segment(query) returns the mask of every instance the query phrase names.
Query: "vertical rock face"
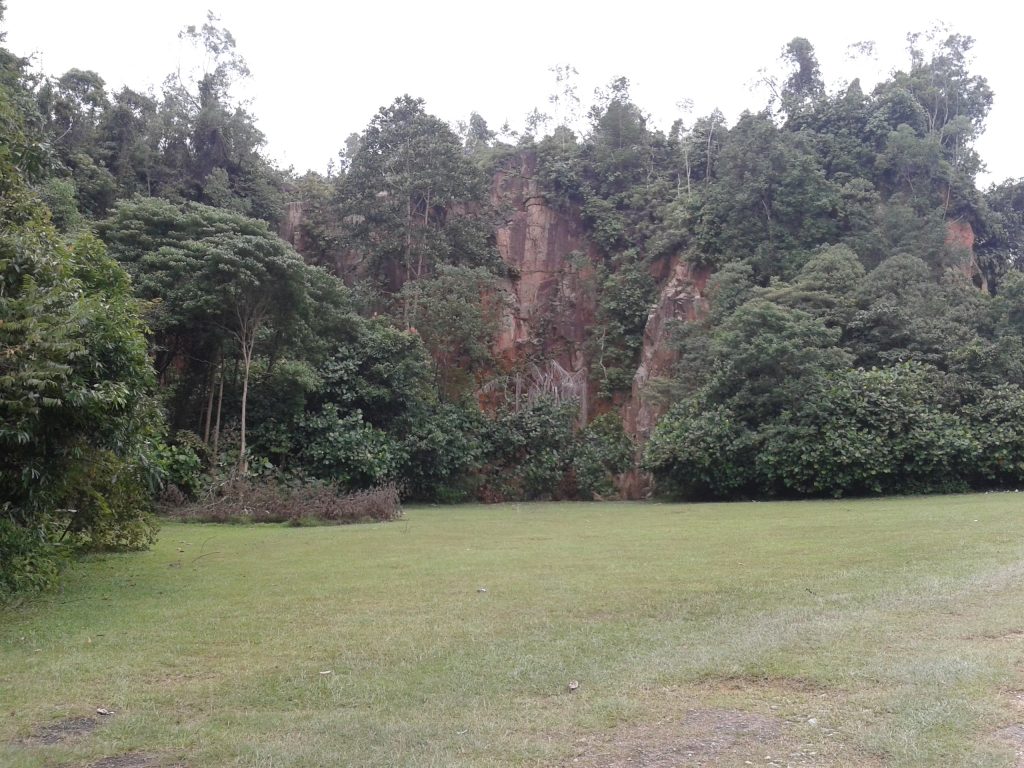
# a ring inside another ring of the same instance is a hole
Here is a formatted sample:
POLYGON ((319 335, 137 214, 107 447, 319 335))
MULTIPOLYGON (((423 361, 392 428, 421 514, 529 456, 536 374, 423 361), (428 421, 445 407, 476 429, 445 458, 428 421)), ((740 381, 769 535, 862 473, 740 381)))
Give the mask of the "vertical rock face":
POLYGON ((494 348, 500 360, 510 365, 537 358, 555 361, 569 372, 584 371, 587 366, 584 349, 588 328, 593 324, 596 313, 595 270, 596 251, 584 236, 581 219, 572 212, 564 213, 552 208, 540 193, 535 179, 536 157, 530 153, 515 159, 510 167, 495 174, 491 193, 494 206, 508 211, 505 223, 496 229, 496 243, 501 258, 508 265, 511 275, 502 285, 509 299, 494 348))
POLYGON ((624 429, 633 438, 645 443, 663 411, 651 399, 647 390, 650 379, 668 376, 679 357, 669 341, 673 321, 693 321, 702 317, 708 310, 706 289, 710 271, 707 267, 695 267, 677 257, 672 260, 670 274, 660 293, 657 303, 649 314, 645 328, 640 362, 633 379, 630 397, 623 409, 624 429))
MULTIPOLYGON (((529 362, 553 370, 582 388, 581 421, 594 412, 593 394, 587 391, 590 369, 586 341, 597 316, 599 251, 587 237, 578 211, 556 209, 542 196, 536 178, 537 158, 531 152, 515 157, 492 178, 491 204, 505 214, 504 223, 495 230, 496 247, 510 274, 500 285, 507 298, 494 351, 505 372, 524 369, 529 362)), ((620 403, 626 433, 641 447, 646 442, 663 410, 650 396, 648 384, 652 378, 669 375, 677 355, 668 342, 672 321, 693 321, 707 310, 706 285, 710 272, 705 268, 695 268, 678 258, 658 263, 655 278, 662 287, 657 303, 651 308, 644 332, 641 356, 629 396, 620 403)), ((306 244, 302 236, 303 216, 302 203, 290 203, 278 234, 303 254, 306 244)), ((351 284, 359 279, 362 264, 360 254, 348 251, 333 255, 335 273, 351 284)), ((634 472, 621 478, 620 490, 627 499, 641 497, 649 486, 643 473, 634 472)), ((400 287, 402 275, 394 275, 395 288, 400 287)))
POLYGON ((291 202, 286 205, 285 215, 278 225, 278 233, 281 238, 290 244, 299 254, 305 254, 305 245, 302 235, 303 213, 303 202, 291 202))
MULTIPOLYGON (((637 446, 639 454, 667 406, 653 399, 649 386, 652 379, 670 375, 679 355, 669 341, 674 321, 696 321, 708 311, 707 284, 711 271, 706 267, 695 267, 677 257, 671 260, 668 278, 662 288, 657 302, 649 314, 645 327, 640 361, 633 379, 630 396, 622 408, 624 429, 637 446)), ((620 479, 620 493, 627 498, 639 498, 645 496, 650 486, 649 478, 642 472, 635 470, 620 479)))
POLYGON ((988 292, 989 288, 986 276, 979 266, 974 249, 976 236, 972 226, 968 221, 960 220, 955 220, 947 223, 946 241, 948 245, 963 252, 962 260, 959 264, 960 271, 982 291, 988 292))

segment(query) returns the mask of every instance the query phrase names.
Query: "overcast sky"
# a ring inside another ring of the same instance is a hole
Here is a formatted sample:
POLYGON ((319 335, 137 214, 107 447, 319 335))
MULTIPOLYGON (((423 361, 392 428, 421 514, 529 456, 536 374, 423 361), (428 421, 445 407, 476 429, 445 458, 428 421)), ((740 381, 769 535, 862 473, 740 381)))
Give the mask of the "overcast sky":
POLYGON ((251 108, 268 139, 267 152, 284 166, 323 171, 350 133, 362 130, 379 107, 405 92, 425 99, 429 111, 453 123, 477 110, 495 129, 507 120, 518 126, 533 107, 543 108, 555 87, 551 66, 569 63, 579 71, 580 95, 587 106, 595 87, 623 74, 631 80, 634 99, 664 129, 680 114, 679 102, 692 100, 691 119, 720 107, 731 122, 744 109, 762 108, 765 97, 750 90, 760 68, 776 65, 782 46, 796 35, 808 38, 815 47, 827 84, 861 77, 865 84, 907 62, 905 33, 925 30, 938 20, 976 39, 974 71, 987 77, 995 93, 995 102, 978 148, 989 169, 984 182, 1024 176, 1024 153, 1019 151, 1024 104, 1019 83, 1022 11, 1000 10, 995 2, 952 3, 945 0, 910 4, 864 0, 853 2, 668 3, 637 0, 612 4, 524 0, 502 3, 456 0, 439 3, 366 0, 330 3, 300 0, 264 4, 258 0, 180 0, 156 3, 145 0, 7 0, 7 47, 22 55, 34 53, 42 70, 55 76, 72 67, 96 70, 110 86, 157 87, 183 57, 177 33, 186 24, 202 24, 208 9, 218 14, 249 64, 251 108), (853 65, 846 57, 848 45, 867 39, 876 42, 878 59, 853 65))

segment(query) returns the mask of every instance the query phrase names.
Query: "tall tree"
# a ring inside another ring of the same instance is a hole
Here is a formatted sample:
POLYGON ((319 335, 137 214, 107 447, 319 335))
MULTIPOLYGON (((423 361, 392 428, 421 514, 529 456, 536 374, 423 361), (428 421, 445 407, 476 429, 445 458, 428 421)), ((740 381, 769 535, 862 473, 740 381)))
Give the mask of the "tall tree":
MULTIPOLYGON (((405 95, 378 112, 362 136, 347 173, 339 182, 338 199, 343 245, 364 254, 369 263, 369 273, 396 293, 404 283, 429 276, 440 263, 476 265, 493 261, 493 247, 487 242, 479 243, 480 249, 455 248, 451 237, 460 230, 447 224, 458 217, 454 206, 480 200, 485 184, 481 173, 463 153, 457 135, 442 121, 426 113, 422 101, 405 95)), ((409 326, 414 308, 408 296, 402 303, 402 321, 409 326)))
POLYGON ((162 371, 181 358, 204 360, 223 377, 222 350, 229 341, 241 363, 240 446, 239 466, 244 473, 247 468, 247 413, 249 382, 257 344, 266 330, 273 327, 279 340, 297 321, 305 300, 307 267, 291 248, 268 229, 266 223, 198 204, 180 206, 160 200, 142 200, 119 204, 113 217, 99 227, 113 254, 131 270, 142 298, 159 300, 160 311, 154 318, 155 339, 162 371))

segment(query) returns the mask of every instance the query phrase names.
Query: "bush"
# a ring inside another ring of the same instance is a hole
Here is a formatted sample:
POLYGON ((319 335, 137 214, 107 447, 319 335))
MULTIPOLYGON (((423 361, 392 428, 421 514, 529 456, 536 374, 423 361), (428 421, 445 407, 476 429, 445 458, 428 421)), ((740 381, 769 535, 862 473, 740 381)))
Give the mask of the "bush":
POLYGON ((399 489, 393 482, 371 489, 340 495, 334 487, 313 481, 294 487, 251 478, 235 478, 221 486, 215 495, 204 501, 175 510, 171 516, 186 521, 224 523, 287 523, 294 525, 317 523, 342 524, 364 522, 382 522, 396 520, 402 516, 399 489))
POLYGON ((617 413, 610 412, 596 418, 578 435, 572 464, 578 490, 582 498, 608 497, 616 492, 615 477, 631 468, 634 450, 632 443, 624 432, 622 422, 617 413))
POLYGON ((913 362, 880 369, 846 371, 832 376, 821 392, 809 393, 803 402, 760 431, 761 443, 755 464, 763 492, 777 489, 786 494, 834 496, 887 493, 964 491, 976 460, 977 446, 965 421, 945 403, 944 376, 931 367, 913 362))
POLYGON ((645 450, 643 467, 653 474, 660 492, 670 496, 693 498, 731 497, 740 495, 751 485, 754 454, 752 434, 728 408, 718 405, 709 406, 698 400, 688 400, 675 405, 658 424, 645 450))
POLYGON ((40 592, 52 588, 57 583, 65 549, 55 545, 45 531, 35 531, 13 523, 0 516, 0 562, 3 566, 0 570, 0 605, 10 601, 16 596, 40 592))
POLYGON ((206 453, 206 448, 198 437, 190 432, 178 431, 172 440, 159 444, 156 448, 156 459, 164 481, 164 500, 180 498, 184 500, 193 500, 198 498, 204 487, 202 454, 206 453))
POLYGON ((559 402, 549 397, 538 397, 534 402, 522 404, 518 409, 506 405, 492 418, 484 437, 486 444, 485 462, 481 471, 482 483, 479 494, 484 501, 493 502, 514 499, 528 500, 562 498, 572 494, 567 486, 567 478, 572 459, 573 441, 573 426, 579 406, 575 401, 559 402))

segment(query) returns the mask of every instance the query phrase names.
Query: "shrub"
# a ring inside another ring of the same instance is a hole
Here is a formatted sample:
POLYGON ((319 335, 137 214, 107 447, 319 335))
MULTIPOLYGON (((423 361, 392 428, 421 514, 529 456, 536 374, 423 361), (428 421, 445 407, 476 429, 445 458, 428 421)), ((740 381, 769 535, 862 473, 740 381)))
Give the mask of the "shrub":
POLYGON ((399 519, 402 514, 398 487, 393 483, 342 495, 332 486, 316 482, 310 482, 294 487, 252 478, 235 478, 222 485, 209 499, 173 511, 172 516, 185 521, 224 523, 288 523, 294 525, 317 523, 342 524, 362 522, 383 522, 399 519))
POLYGON ((45 531, 35 531, 16 524, 0 515, 0 562, 4 563, 0 571, 0 605, 10 601, 16 596, 40 592, 52 588, 57 582, 65 549, 55 545, 45 531))
POLYGON ((492 418, 484 437, 486 441, 485 463, 481 471, 482 483, 479 493, 482 499, 489 502, 517 499, 541 499, 560 498, 571 495, 566 487, 573 449, 573 426, 579 405, 574 401, 560 402, 550 397, 539 397, 532 402, 521 404, 519 409, 506 405, 492 418))
POLYGON ((156 448, 156 459, 164 480, 164 500, 180 498, 184 500, 193 500, 199 497, 203 488, 203 461, 200 454, 205 453, 205 447, 197 436, 190 432, 178 431, 172 440, 159 444, 156 448))
POLYGON ((632 464, 634 450, 633 445, 623 430, 622 422, 617 413, 611 412, 598 417, 578 434, 572 466, 575 474, 577 487, 582 498, 608 497, 615 493, 615 477, 628 470, 632 464))

